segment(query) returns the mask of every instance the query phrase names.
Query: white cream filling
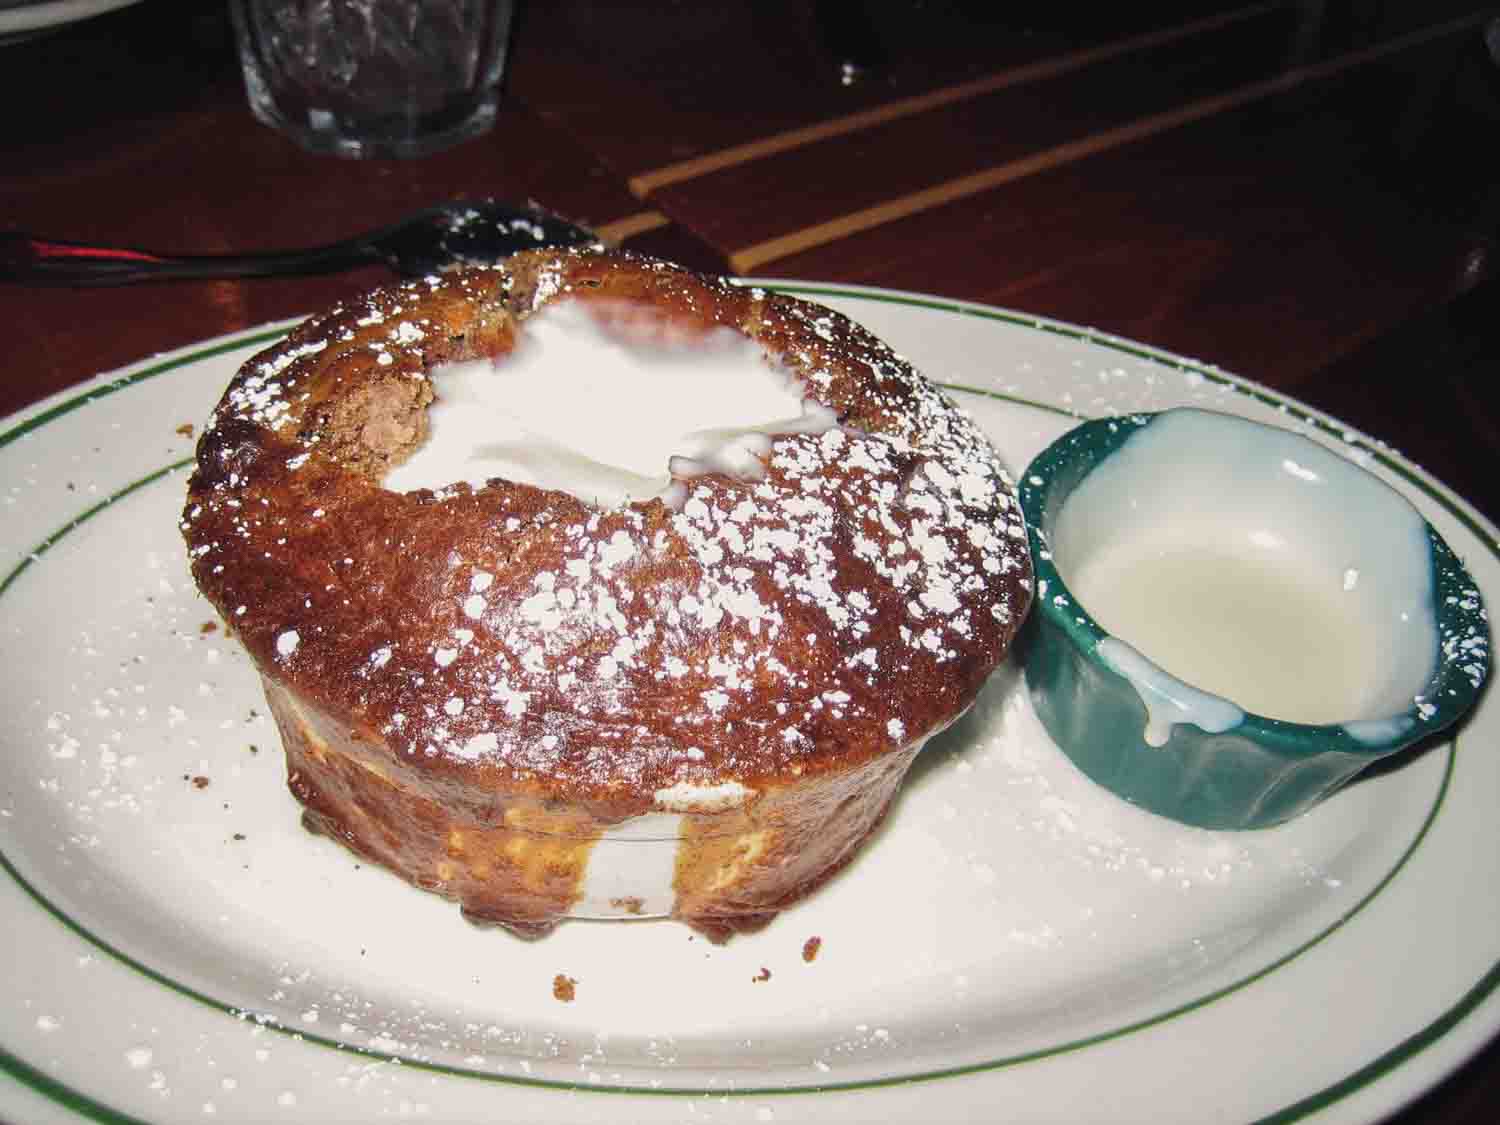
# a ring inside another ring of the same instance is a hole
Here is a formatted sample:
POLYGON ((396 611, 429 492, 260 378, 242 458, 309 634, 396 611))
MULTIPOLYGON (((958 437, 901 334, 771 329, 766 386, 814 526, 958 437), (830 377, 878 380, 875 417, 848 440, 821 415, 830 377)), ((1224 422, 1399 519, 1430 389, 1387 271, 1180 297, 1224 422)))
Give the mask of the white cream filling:
POLYGON ((590 851, 580 898, 569 910, 570 916, 591 918, 660 917, 671 913, 675 900, 674 881, 683 818, 680 814, 653 812, 630 819, 607 830, 590 851))
POLYGON ((712 785, 698 785, 688 782, 680 782, 668 787, 656 790, 654 797, 654 809, 674 813, 695 812, 718 812, 743 805, 755 795, 755 791, 734 780, 730 780, 712 785))
POLYGON ((704 335, 687 335, 645 304, 567 299, 549 304, 523 322, 514 351, 496 363, 486 360, 439 366, 430 373, 436 399, 428 409, 429 438, 410 458, 386 475, 384 487, 402 492, 466 482, 478 488, 494 478, 566 491, 590 503, 608 507, 661 495, 674 501, 673 480, 712 471, 758 480, 770 447, 769 434, 826 431, 837 423, 830 409, 804 398, 796 377, 767 357, 758 344, 731 328, 716 329, 704 335))
POLYGON ((654 810, 610 827, 590 850, 582 893, 569 912, 571 916, 592 918, 657 917, 671 913, 675 900, 674 882, 685 813, 721 812, 743 804, 756 792, 735 780, 706 785, 681 782, 655 791, 654 810))

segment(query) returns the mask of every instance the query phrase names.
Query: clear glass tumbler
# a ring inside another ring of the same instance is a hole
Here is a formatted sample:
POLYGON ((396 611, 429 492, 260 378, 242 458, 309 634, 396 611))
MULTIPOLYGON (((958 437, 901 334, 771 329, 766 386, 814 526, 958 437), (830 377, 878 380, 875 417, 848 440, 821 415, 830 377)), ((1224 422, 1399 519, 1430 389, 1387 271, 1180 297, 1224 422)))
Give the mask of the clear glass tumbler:
POLYGON ((288 135, 309 151, 352 157, 416 157, 437 151, 487 131, 495 119, 515 0, 230 0, 249 103, 256 118, 288 135))

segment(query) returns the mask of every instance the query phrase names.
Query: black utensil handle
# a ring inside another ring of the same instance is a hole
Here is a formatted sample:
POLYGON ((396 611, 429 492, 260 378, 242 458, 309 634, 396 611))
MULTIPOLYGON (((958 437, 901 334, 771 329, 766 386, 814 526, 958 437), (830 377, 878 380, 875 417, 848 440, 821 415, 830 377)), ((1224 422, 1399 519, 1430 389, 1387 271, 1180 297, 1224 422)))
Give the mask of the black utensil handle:
POLYGON ((80 243, 42 238, 19 232, 0 233, 0 275, 9 280, 40 280, 46 278, 65 280, 83 279, 151 269, 164 263, 162 256, 139 250, 93 246, 80 243))
POLYGON ((33 284, 108 285, 150 280, 224 278, 320 272, 377 260, 369 247, 344 244, 311 250, 234 256, 169 256, 132 248, 108 247, 41 237, 19 232, 4 232, 0 234, 0 280, 33 284))

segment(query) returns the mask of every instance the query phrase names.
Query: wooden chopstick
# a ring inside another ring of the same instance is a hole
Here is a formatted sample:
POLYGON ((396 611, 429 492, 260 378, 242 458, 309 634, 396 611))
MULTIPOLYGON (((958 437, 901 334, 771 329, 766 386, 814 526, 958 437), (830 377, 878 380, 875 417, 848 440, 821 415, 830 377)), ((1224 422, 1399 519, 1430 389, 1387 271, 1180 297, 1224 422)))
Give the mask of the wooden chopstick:
POLYGON ((1272 0, 1199 20, 1029 64, 837 118, 787 131, 641 173, 628 179, 629 189, 642 200, 663 186, 700 177, 724 169, 989 94, 1005 88, 1048 79, 1130 53, 1145 50, 1245 21, 1287 6, 1285 0, 1272 0))
POLYGON ((732 269, 739 274, 749 273, 768 262, 995 188, 1008 182, 1055 168, 1222 113, 1412 47, 1475 26, 1490 18, 1489 12, 1466 15, 1319 63, 1290 68, 1274 76, 1028 155, 733 251, 727 256, 732 269))
POLYGON ((650 210, 628 215, 608 223, 600 224, 592 227, 593 231, 605 242, 613 246, 637 235, 669 225, 671 221, 667 216, 658 211, 650 210))

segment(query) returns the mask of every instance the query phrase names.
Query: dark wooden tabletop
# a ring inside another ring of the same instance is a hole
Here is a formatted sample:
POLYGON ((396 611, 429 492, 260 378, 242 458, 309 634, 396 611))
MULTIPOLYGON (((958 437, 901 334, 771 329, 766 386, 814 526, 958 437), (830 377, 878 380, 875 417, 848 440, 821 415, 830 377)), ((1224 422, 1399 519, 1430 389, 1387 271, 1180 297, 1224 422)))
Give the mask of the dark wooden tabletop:
MULTIPOLYGON (((994 304, 1097 328, 1215 363, 1328 411, 1407 454, 1495 520, 1500 518, 1500 399, 1494 388, 1500 364, 1500 25, 1493 10, 1464 0, 1338 0, 1207 5, 1175 0, 1099 8, 1078 0, 1018 6, 971 0, 760 0, 750 5, 534 0, 520 12, 500 119, 492 133, 425 160, 355 162, 308 155, 249 116, 222 5, 191 0, 151 0, 0 49, 0 228, 179 253, 246 251, 334 241, 455 196, 529 200, 605 231, 626 246, 716 272, 886 286, 994 304)), ((95 374, 179 345, 318 308, 387 279, 380 268, 323 277, 157 284, 103 289, 0 287, 0 416, 95 374)), ((1405 1123, 1500 1120, 1500 1047, 1492 1047, 1398 1118, 1405 1123)))

